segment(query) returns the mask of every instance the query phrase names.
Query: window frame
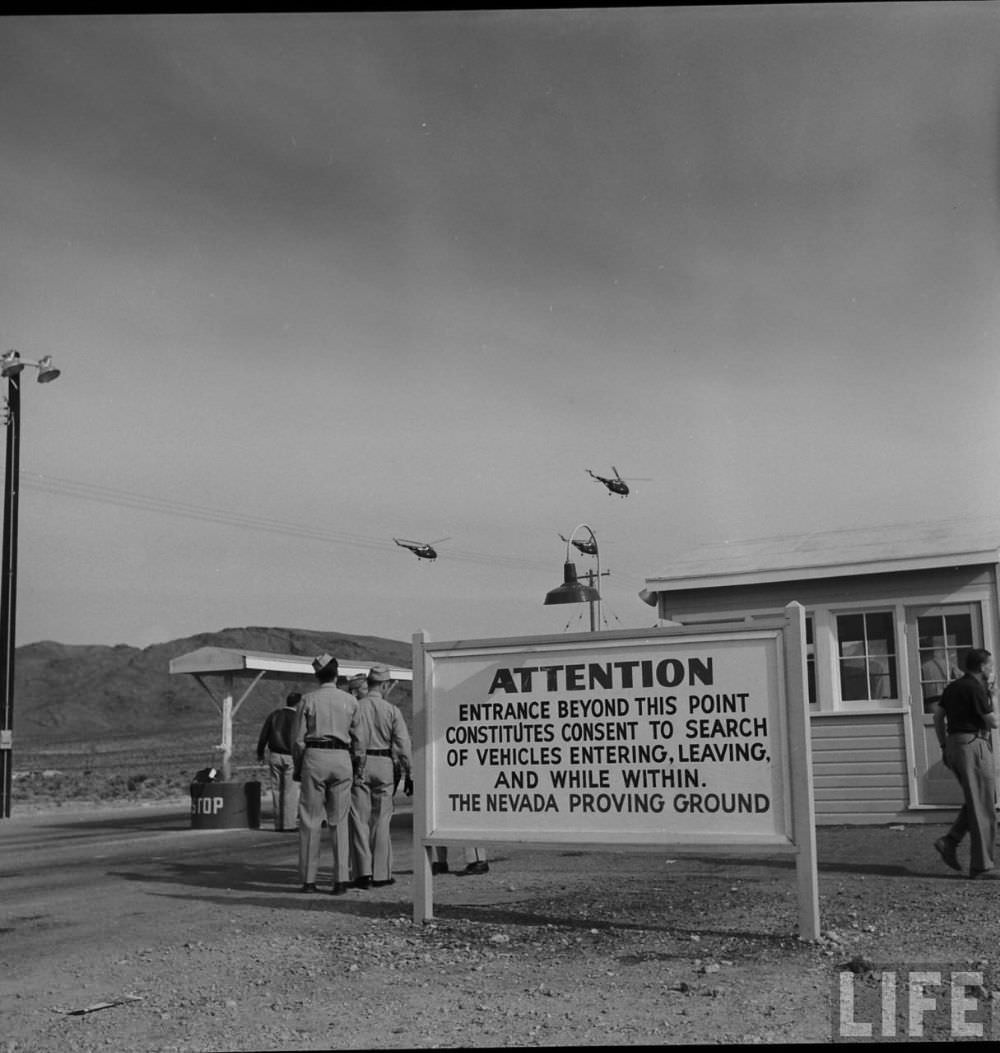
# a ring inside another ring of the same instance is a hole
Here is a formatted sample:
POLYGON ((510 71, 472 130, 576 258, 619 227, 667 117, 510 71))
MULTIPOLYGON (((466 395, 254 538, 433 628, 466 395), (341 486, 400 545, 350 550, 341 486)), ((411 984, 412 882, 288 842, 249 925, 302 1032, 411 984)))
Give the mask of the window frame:
MULTIPOLYGON (((855 600, 804 606, 805 617, 812 622, 812 660, 815 673, 816 699, 808 702, 809 715, 850 714, 870 714, 876 712, 900 712, 907 708, 903 670, 905 619, 904 605, 896 601, 884 601, 868 604, 855 600), (837 627, 837 616, 852 614, 887 614, 891 616, 895 641, 896 684, 899 697, 874 700, 845 700, 841 697, 837 627)), ((741 623, 752 625, 755 620, 772 617, 781 613, 782 608, 761 607, 747 610, 733 610, 696 613, 678 612, 671 616, 686 625, 699 625, 709 629, 712 624, 741 623)), ((807 668, 810 659, 807 646, 807 668)))
POLYGON ((844 610, 836 612, 833 623, 836 658, 835 696, 844 708, 885 708, 884 703, 893 703, 893 709, 901 703, 903 686, 900 674, 900 638, 894 610, 866 609, 856 611, 844 610), (845 699, 844 694, 845 663, 853 660, 863 662, 862 677, 867 686, 868 692, 867 696, 845 699), (896 693, 879 697, 872 694, 873 667, 876 659, 888 660, 889 670, 884 675, 888 676, 890 685, 895 681, 896 693), (843 654, 846 644, 856 644, 856 640, 843 640, 841 632, 841 622, 846 619, 861 619, 862 652, 855 657, 843 654), (888 622, 892 650, 882 654, 873 648, 873 642, 882 639, 870 632, 870 620, 876 617, 883 618, 888 622))

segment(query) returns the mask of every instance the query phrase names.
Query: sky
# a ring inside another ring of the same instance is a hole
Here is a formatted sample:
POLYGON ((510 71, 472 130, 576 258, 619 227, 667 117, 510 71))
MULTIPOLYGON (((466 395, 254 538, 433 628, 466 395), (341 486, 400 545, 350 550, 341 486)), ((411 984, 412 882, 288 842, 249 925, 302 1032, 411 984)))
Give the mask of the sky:
MULTIPOLYGON (((562 578, 569 536, 599 541, 603 629, 656 625, 639 589, 700 543, 1000 513, 998 190, 1000 5, 941 2, 284 14, 9 16, 0 20, 0 171, 4 188, 0 344, 32 362, 51 354, 62 376, 42 386, 28 367, 22 377, 16 641, 144 646, 227 627, 273 626, 434 641, 587 631, 588 605, 543 605, 562 578), (443 540, 436 562, 419 560, 392 539, 443 540), (587 470, 609 477, 613 466, 632 483, 628 498, 611 495, 587 470)), ((597 562, 571 550, 580 574, 597 562)))

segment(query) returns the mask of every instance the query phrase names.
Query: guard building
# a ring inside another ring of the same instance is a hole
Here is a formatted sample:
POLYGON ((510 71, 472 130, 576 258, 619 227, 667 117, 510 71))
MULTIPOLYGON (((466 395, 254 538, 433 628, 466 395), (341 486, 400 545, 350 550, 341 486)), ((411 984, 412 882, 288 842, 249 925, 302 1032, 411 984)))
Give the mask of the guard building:
POLYGON ((754 620, 780 612, 788 602, 799 601, 806 610, 808 690, 817 824, 876 824, 890 822, 942 822, 963 802, 956 779, 942 764, 930 711, 946 682, 960 674, 961 655, 969 647, 984 647, 996 654, 1000 631, 1000 519, 957 518, 949 521, 892 527, 842 530, 711 545, 673 563, 668 573, 648 577, 640 598, 657 609, 659 619, 688 625, 753 624, 754 620))

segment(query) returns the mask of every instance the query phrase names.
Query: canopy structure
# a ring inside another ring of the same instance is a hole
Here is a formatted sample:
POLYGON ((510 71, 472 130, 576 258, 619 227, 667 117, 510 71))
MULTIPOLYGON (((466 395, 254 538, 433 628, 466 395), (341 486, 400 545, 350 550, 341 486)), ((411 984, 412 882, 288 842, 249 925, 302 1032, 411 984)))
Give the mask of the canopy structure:
MULTIPOLYGON (((194 677, 222 714, 222 740, 218 747, 222 752, 221 765, 224 779, 230 779, 231 769, 233 720, 240 707, 265 675, 273 680, 294 681, 313 678, 312 657, 216 647, 204 647, 169 660, 169 674, 188 674, 194 677), (205 676, 221 676, 223 680, 223 694, 219 698, 205 680, 205 676), (251 681, 238 699, 234 703, 234 687, 237 679, 251 681)), ((372 663, 362 664, 344 662, 339 664, 339 673, 343 676, 353 676, 360 673, 367 674, 372 663)), ((412 670, 402 667, 389 666, 392 679, 412 681, 412 670)))

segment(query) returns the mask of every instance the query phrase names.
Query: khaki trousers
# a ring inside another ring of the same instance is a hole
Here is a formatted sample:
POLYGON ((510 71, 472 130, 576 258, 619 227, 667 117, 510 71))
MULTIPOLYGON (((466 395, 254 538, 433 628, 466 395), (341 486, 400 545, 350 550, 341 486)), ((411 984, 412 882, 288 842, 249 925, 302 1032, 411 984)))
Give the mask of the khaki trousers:
POLYGON ((968 832, 970 838, 970 875, 994 869, 994 849, 997 832, 995 804, 995 776, 991 740, 971 734, 948 734, 945 750, 946 761, 961 785, 965 801, 953 825, 946 836, 957 845, 968 832))
POLYGON ((324 750, 307 747, 302 759, 299 808, 299 870, 302 883, 315 883, 317 879, 322 833, 322 821, 326 818, 332 842, 333 856, 333 882, 347 882, 349 873, 349 837, 348 820, 351 798, 352 767, 350 753, 345 750, 324 750))
POLYGON ((351 842, 354 877, 369 876, 375 881, 387 881, 392 875, 391 821, 393 814, 393 767, 391 757, 367 756, 364 781, 352 787, 351 816, 351 842))

